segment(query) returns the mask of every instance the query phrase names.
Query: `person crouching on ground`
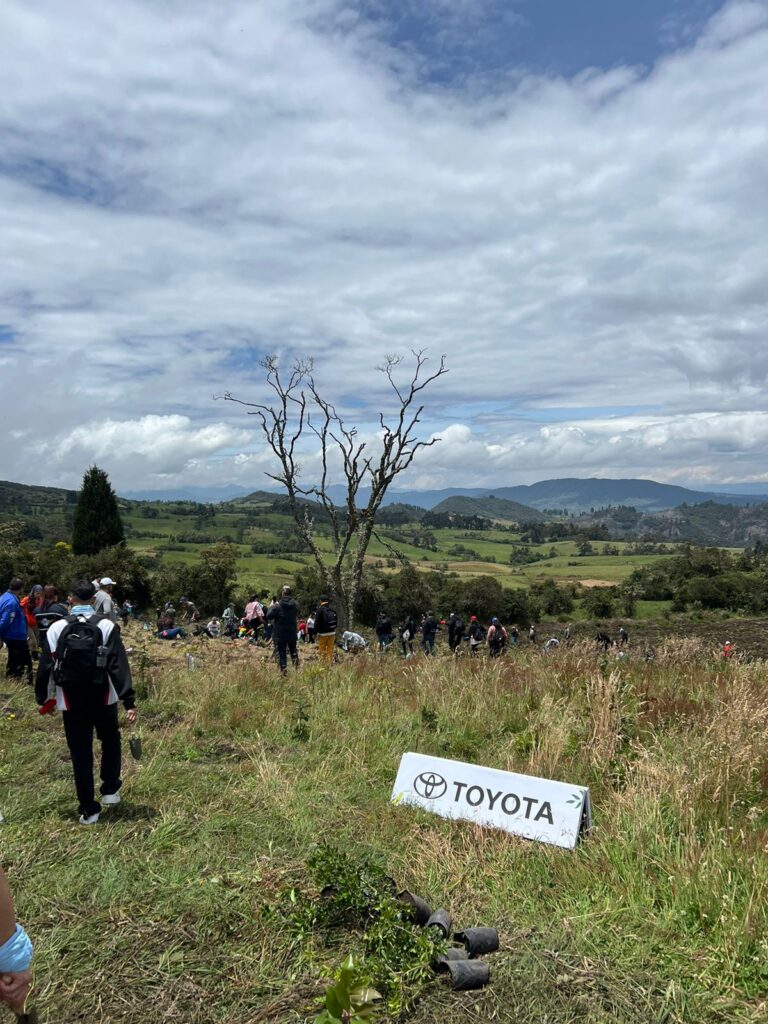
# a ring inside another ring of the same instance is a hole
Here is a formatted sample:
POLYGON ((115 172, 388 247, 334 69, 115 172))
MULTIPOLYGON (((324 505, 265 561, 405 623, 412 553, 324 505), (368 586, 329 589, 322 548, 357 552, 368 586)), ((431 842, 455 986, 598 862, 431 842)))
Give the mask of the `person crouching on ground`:
POLYGON ((73 767, 81 824, 92 825, 98 821, 102 805, 94 798, 93 742, 94 729, 101 746, 101 802, 108 806, 120 803, 121 771, 121 751, 117 701, 122 700, 131 724, 136 722, 137 714, 130 670, 119 629, 108 618, 96 616, 93 604, 95 589, 88 580, 79 580, 72 587, 72 607, 70 615, 52 624, 47 631, 36 678, 36 700, 41 707, 47 702, 50 690, 54 690, 57 708, 62 711, 63 725, 73 767))

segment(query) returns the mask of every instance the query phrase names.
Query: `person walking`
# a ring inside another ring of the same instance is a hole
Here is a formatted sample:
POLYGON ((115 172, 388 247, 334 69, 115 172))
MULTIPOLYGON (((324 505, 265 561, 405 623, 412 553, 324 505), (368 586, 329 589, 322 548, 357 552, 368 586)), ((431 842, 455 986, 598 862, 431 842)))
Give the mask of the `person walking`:
POLYGON ((448 622, 448 636, 449 648, 454 655, 456 654, 464 634, 464 623, 460 616, 455 612, 451 612, 448 622))
POLYGON ((490 658, 498 658, 503 652, 507 643, 507 633, 497 617, 493 617, 487 635, 490 658))
POLYGON ((32 943, 22 926, 17 923, 10 889, 2 867, 0 867, 0 1002, 4 1003, 21 1018, 26 1000, 32 984, 31 966, 33 955, 32 943))
POLYGON ((432 611, 428 611, 424 617, 421 624, 422 640, 422 649, 426 655, 434 655, 435 649, 436 636, 438 628, 437 622, 432 611))
POLYGON ((471 615, 468 632, 470 648, 470 656, 476 657, 486 638, 486 630, 479 622, 477 616, 471 615))
POLYGON ((72 585, 72 609, 70 615, 52 624, 47 631, 36 678, 36 699, 40 708, 47 704, 51 690, 55 694, 56 706, 62 713, 64 729, 72 763, 81 825, 97 824, 102 807, 120 804, 121 746, 117 702, 122 701, 131 725, 137 721, 136 702, 129 665, 119 629, 110 619, 96 615, 94 605, 95 593, 92 583, 81 579, 72 585), (94 798, 93 741, 94 730, 101 745, 101 803, 94 798))
POLYGON ((8 590, 0 598, 0 638, 8 648, 7 655, 6 678, 25 678, 31 684, 33 669, 28 640, 28 626, 25 612, 21 605, 22 582, 17 577, 10 581, 8 590))
POLYGON ((402 655, 405 659, 414 655, 414 639, 417 628, 415 618, 412 614, 408 614, 398 629, 398 634, 400 639, 402 655))
POLYGON ((319 600, 319 605, 314 617, 314 628, 317 644, 318 656, 320 660, 325 662, 328 667, 333 661, 337 627, 338 621, 336 612, 330 603, 328 595, 322 594, 319 600))
POLYGON ((294 667, 298 669, 299 661, 297 647, 298 621, 299 610, 290 587, 286 586, 282 590, 281 600, 268 611, 268 617, 273 625, 273 634, 277 657, 281 672, 284 676, 287 671, 287 656, 289 652, 294 667))
POLYGON ((384 652, 391 646, 393 638, 393 629, 391 619, 383 612, 378 613, 375 629, 380 652, 384 652))
POLYGON ((536 644, 536 630, 535 626, 532 622, 529 628, 528 634, 529 644, 536 644))

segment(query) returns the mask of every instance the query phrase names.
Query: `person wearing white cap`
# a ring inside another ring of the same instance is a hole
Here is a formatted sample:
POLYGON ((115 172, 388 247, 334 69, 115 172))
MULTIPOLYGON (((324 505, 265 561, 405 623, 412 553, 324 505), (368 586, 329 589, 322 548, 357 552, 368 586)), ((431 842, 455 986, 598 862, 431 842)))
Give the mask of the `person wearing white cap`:
POLYGON ((99 580, 99 588, 96 593, 94 599, 94 607, 96 615, 106 617, 115 624, 117 621, 117 616, 112 597, 112 588, 115 583, 110 577, 106 576, 99 580))

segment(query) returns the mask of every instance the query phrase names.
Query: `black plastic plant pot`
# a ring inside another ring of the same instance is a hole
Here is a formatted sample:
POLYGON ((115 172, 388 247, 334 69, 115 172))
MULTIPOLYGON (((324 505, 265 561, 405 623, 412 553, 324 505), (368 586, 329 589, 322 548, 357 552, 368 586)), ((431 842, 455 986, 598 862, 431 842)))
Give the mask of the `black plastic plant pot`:
POLYGON ((451 934, 452 918, 447 910, 440 908, 432 913, 426 923, 426 927, 434 927, 440 930, 444 938, 448 938, 451 934))
POLYGON ((426 925, 432 914, 432 910, 424 900, 407 890, 402 890, 397 896, 398 901, 406 905, 410 909, 412 919, 417 925, 422 926, 426 925))
POLYGON ((438 970, 442 973, 450 974, 452 991, 466 991, 480 989, 490 982, 490 970, 488 964, 482 960, 451 960, 439 965, 438 970))
POLYGON ((130 752, 134 760, 139 761, 142 755, 142 742, 140 737, 134 736, 129 739, 129 746, 130 752))
POLYGON ((453 961, 464 961, 468 959, 467 951, 462 947, 450 947, 445 952, 440 954, 433 963, 433 968, 439 971, 447 969, 446 964, 453 961))
POLYGON ((455 933, 455 940, 464 944, 470 958, 497 951, 499 947, 499 938, 498 931, 491 927, 473 927, 455 933))

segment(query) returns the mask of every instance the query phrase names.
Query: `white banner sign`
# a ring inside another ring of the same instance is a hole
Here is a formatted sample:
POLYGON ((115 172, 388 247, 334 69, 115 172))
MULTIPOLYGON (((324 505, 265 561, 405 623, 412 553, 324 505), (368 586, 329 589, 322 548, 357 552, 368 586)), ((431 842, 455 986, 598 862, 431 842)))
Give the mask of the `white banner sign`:
POLYGON ((402 757, 391 798, 393 802, 412 804, 445 817, 465 819, 480 825, 497 827, 520 836, 568 848, 574 848, 582 832, 591 826, 591 808, 588 788, 410 752, 402 757))

